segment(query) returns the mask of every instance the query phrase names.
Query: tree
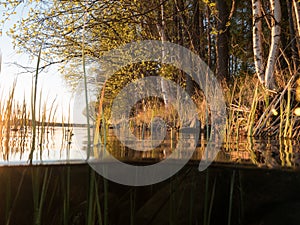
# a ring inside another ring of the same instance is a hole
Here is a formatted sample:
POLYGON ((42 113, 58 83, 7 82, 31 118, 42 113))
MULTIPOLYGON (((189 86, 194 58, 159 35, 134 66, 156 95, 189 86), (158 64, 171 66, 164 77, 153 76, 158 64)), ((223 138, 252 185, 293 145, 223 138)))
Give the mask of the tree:
POLYGON ((290 0, 286 0, 286 3, 288 15, 289 33, 290 33, 291 47, 292 56, 293 68, 294 72, 296 72, 298 67, 298 58, 297 51, 298 53, 297 46, 297 40, 295 32, 294 24, 293 11, 293 6, 290 0))
POLYGON ((261 0, 252 0, 253 20, 253 43, 254 59, 256 72, 261 83, 268 89, 274 89, 275 85, 274 76, 275 66, 278 54, 280 41, 281 29, 280 23, 281 21, 281 6, 279 0, 270 0, 271 36, 271 42, 267 62, 265 67, 263 55, 263 42, 262 38, 263 34, 262 24, 262 20, 266 16, 262 14, 262 5, 261 0))
MULTIPOLYGON (((250 73, 254 70, 262 84, 268 88, 273 86, 275 66, 280 45, 280 0, 264 1, 264 6, 262 0, 252 0, 251 5, 249 1, 219 0, 166 0, 132 1, 128 0, 114 1, 105 0, 85 1, 73 1, 69 2, 54 0, 53 2, 43 1, 34 1, 30 4, 22 1, 16 1, 5 3, 7 8, 7 15, 12 14, 16 8, 25 5, 30 8, 28 17, 24 18, 12 28, 10 33, 19 49, 33 55, 37 54, 39 46, 43 43, 42 56, 45 67, 55 63, 67 63, 81 58, 82 52, 82 41, 84 40, 84 52, 86 57, 99 58, 104 52, 129 42, 148 39, 156 39, 173 42, 181 45, 200 55, 216 73, 220 80, 231 82, 232 78, 241 74, 250 73), (253 18, 252 22, 253 30, 250 24, 250 17, 251 11, 253 18), (270 30, 266 27, 270 23, 270 30), (83 32, 83 24, 85 24, 85 29, 83 32)), ((297 0, 292 0, 292 11, 287 18, 283 18, 284 22, 289 19, 295 23, 297 38, 300 34, 299 23, 299 4, 297 0)), ((180 82, 184 81, 188 91, 192 93, 192 82, 181 73, 180 82)), ((291 46, 287 43, 285 50, 290 51, 291 46)))
POLYGON ((229 11, 226 1, 222 0, 217 0, 216 5, 218 13, 217 29, 216 48, 216 74, 219 79, 224 79, 228 82, 230 81, 229 68, 229 31, 228 27, 229 11))
POLYGON ((274 74, 276 61, 279 49, 281 30, 281 25, 280 27, 281 18, 281 9, 280 0, 270 0, 271 10, 271 45, 270 47, 268 59, 266 67, 265 76, 265 87, 269 89, 271 88, 271 89, 275 88, 274 74))
POLYGON ((263 84, 265 83, 264 72, 263 50, 263 45, 262 37, 263 33, 262 26, 262 18, 263 20, 262 13, 262 5, 261 0, 252 0, 252 4, 253 18, 252 16, 253 22, 253 47, 254 57, 255 69, 258 77, 261 83, 263 84))
POLYGON ((300 55, 300 2, 296 0, 294 0, 292 1, 294 16, 295 14, 295 27, 294 25, 296 32, 296 37, 297 37, 296 41, 298 49, 298 55, 300 55))
POLYGON ((297 0, 293 0, 293 6, 296 20, 296 24, 298 37, 300 37, 300 2, 297 0))

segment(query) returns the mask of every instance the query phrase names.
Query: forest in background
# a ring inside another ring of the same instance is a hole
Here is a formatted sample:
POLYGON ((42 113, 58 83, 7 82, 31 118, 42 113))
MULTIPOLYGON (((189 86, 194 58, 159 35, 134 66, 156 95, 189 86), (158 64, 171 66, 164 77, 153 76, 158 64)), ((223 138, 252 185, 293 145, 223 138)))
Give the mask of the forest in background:
MULTIPOLYGON (((40 0, 26 2, 15 0, 0 2, 7 10, 2 16, 4 24, 21 7, 29 9, 27 16, 22 18, 10 28, 8 34, 13 38, 15 47, 20 51, 28 53, 37 58, 41 51, 41 70, 58 63, 61 67, 61 71, 70 86, 75 87, 83 76, 81 63, 83 55, 87 60, 87 67, 91 65, 107 51, 133 41, 146 40, 158 40, 171 42, 186 47, 201 57, 215 74, 222 86, 228 108, 227 131, 228 137, 241 135, 258 136, 271 136, 297 138, 300 130, 300 122, 297 114, 299 110, 299 90, 297 86, 300 45, 300 23, 299 19, 300 3, 296 0, 254 0, 250 1, 224 0, 164 0, 136 1, 125 0, 117 1, 46 1, 40 0)), ((125 85, 134 80, 149 75, 160 75, 174 81, 184 87, 201 109, 199 114, 203 113, 208 106, 203 106, 204 96, 188 75, 169 66, 148 62, 144 64, 130 65, 119 71, 109 80, 102 83, 105 88, 105 93, 102 101, 99 93, 99 100, 103 105, 103 111, 109 114, 110 102, 125 85)), ((90 66, 93 73, 98 73, 99 69, 90 66)))

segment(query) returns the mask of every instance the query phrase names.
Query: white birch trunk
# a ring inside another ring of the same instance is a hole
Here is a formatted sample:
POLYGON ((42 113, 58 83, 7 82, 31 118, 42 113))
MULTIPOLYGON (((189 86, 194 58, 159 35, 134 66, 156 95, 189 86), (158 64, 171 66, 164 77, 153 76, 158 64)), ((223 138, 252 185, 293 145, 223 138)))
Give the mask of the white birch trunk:
MULTIPOLYGON (((164 1, 160 0, 161 8, 161 24, 157 24, 157 26, 161 39, 162 42, 168 41, 167 40, 165 32, 165 29, 164 12, 164 7, 163 2, 164 1)), ((163 100, 166 107, 168 104, 167 90, 166 83, 162 78, 161 83, 161 85, 163 100)), ((165 56, 165 51, 163 47, 162 48, 162 62, 160 63, 163 63, 165 56)), ((163 66, 162 64, 161 66, 163 66)))
POLYGON ((295 14, 296 21, 297 27, 297 36, 299 39, 300 35, 300 14, 299 16, 300 12, 300 4, 298 0, 293 0, 293 6, 295 14))
POLYGON ((261 0, 252 0, 252 4, 253 24, 253 47, 254 57, 255 69, 258 77, 261 83, 263 84, 265 83, 264 76, 264 66, 263 55, 262 36, 262 32, 263 34, 262 27, 262 5, 261 0))
POLYGON ((278 53, 280 41, 281 27, 280 28, 281 16, 281 11, 280 0, 270 0, 271 11, 273 18, 272 16, 271 31, 271 44, 266 68, 265 77, 265 87, 269 89, 270 88, 274 88, 274 73, 275 69, 276 59, 278 53))

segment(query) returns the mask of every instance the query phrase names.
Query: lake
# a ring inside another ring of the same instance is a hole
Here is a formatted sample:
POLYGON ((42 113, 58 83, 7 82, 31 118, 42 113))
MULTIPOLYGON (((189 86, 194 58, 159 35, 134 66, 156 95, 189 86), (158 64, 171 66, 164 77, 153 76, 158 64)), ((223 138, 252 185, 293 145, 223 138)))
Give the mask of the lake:
MULTIPOLYGON (((86 128, 67 127, 49 127, 49 129, 39 129, 36 149, 33 155, 31 166, 28 159, 31 150, 32 134, 30 130, 21 130, 11 131, 8 142, 3 136, 1 151, 0 184, 1 207, 0 224, 163 224, 276 224, 300 224, 300 200, 298 193, 300 189, 299 158, 299 143, 291 140, 267 140, 241 139, 223 144, 221 150, 212 165, 206 171, 198 172, 198 165, 207 142, 204 137, 200 139, 190 161, 174 176, 160 183, 139 187, 121 185, 105 179, 90 168, 86 161, 87 139, 86 128)), ((107 149, 115 158, 128 163, 140 166, 151 165, 169 157, 178 143, 177 133, 167 133, 167 138, 158 147, 151 151, 135 151, 123 146, 115 136, 111 128, 105 140, 107 149)), ((149 132, 145 134, 149 141, 141 141, 141 145, 151 145, 149 132)), ((184 151, 179 154, 171 156, 179 160, 184 151)))

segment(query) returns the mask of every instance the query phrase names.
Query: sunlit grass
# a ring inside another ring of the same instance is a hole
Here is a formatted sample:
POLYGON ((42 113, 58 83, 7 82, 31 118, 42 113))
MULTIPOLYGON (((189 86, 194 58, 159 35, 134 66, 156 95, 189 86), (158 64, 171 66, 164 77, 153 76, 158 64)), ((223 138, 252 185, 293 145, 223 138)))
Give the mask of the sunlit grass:
POLYGON ((298 110, 300 104, 297 100, 297 85, 294 79, 294 75, 288 80, 284 87, 277 91, 266 90, 256 79, 249 75, 244 78, 236 79, 230 91, 230 97, 227 101, 229 106, 227 123, 226 128, 226 136, 225 143, 229 143, 232 141, 238 141, 240 137, 244 140, 246 136, 251 136, 264 139, 268 137, 272 137, 277 139, 282 137, 286 138, 297 139, 300 131, 299 120, 297 116, 298 110))

